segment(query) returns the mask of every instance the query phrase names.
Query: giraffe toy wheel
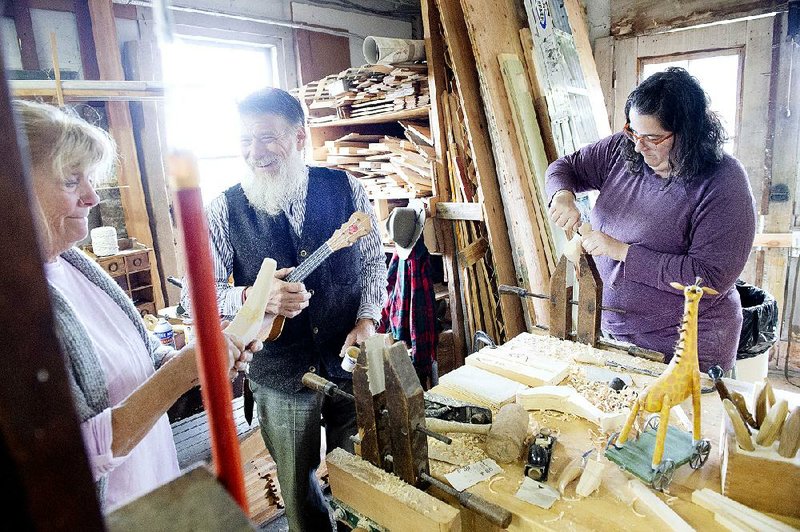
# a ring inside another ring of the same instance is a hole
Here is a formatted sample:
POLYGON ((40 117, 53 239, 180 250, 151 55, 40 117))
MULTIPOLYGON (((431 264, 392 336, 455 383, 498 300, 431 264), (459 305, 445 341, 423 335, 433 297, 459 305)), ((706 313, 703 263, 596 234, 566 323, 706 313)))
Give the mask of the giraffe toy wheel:
POLYGON ((672 480, 675 470, 675 463, 670 459, 666 459, 660 463, 657 469, 655 471, 651 483, 652 488, 663 492, 668 487, 672 480))
POLYGON ((694 444, 694 451, 690 459, 690 466, 694 469, 698 469, 704 465, 707 460, 710 453, 711 445, 709 439, 701 439, 694 444))

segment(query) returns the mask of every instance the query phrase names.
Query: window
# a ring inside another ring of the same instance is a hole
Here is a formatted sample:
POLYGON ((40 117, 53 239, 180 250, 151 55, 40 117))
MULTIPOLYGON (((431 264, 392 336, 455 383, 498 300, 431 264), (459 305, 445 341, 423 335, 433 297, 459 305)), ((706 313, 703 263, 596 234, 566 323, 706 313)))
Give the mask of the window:
POLYGON ((728 136, 728 140, 723 147, 728 154, 735 154, 739 123, 739 101, 741 90, 742 55, 739 48, 721 51, 705 52, 665 57, 641 58, 640 81, 645 79, 654 73, 662 71, 669 67, 675 66, 684 68, 698 80, 710 99, 710 108, 718 114, 728 136))
POLYGON ((277 56, 275 47, 270 45, 244 45, 194 39, 187 39, 164 50, 164 78, 170 88, 170 92, 165 110, 168 125, 166 133, 169 146, 189 149, 197 156, 200 173, 200 183, 204 204, 208 203, 226 189, 239 182, 247 169, 240 153, 239 142, 239 121, 236 106, 237 101, 253 91, 277 83, 277 56))

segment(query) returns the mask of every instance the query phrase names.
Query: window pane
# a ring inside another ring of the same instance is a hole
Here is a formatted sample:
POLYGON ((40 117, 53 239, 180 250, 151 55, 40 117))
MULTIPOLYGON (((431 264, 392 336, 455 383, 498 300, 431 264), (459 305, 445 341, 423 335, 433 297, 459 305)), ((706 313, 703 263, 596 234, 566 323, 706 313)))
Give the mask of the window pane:
POLYGON ((679 58, 672 57, 668 60, 661 58, 648 59, 643 62, 641 72, 641 80, 645 79, 654 73, 663 71, 672 66, 682 67, 697 78, 710 100, 710 107, 719 117, 730 140, 724 145, 725 152, 734 154, 738 120, 738 106, 740 79, 740 56, 738 51, 728 51, 721 54, 693 54, 679 58))

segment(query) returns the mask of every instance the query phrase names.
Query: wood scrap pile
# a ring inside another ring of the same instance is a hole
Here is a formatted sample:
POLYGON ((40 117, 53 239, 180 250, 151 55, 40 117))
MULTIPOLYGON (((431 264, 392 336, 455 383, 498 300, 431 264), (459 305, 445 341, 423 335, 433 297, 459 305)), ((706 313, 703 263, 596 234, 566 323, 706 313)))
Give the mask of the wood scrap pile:
MULTIPOLYGON (((497 341, 503 341, 505 337, 503 323, 498 317, 499 297, 492 254, 486 236, 486 226, 484 222, 461 220, 453 223, 456 244, 458 263, 463 291, 464 305, 469 337, 473 336, 475 332, 481 330, 497 341)), ((443 120, 447 138, 446 155, 448 164, 451 201, 465 203, 478 201, 478 189, 475 165, 472 159, 467 140, 469 134, 465 127, 465 120, 456 86, 452 84, 451 91, 442 93, 443 120)))
POLYGON ((329 76, 301 87, 298 93, 299 99, 305 104, 311 125, 341 119, 355 118, 388 113, 424 107, 430 104, 430 98, 427 75, 427 64, 404 64, 402 65, 370 65, 348 69, 334 76, 329 76))
POLYGON ((405 130, 406 139, 389 136, 351 133, 332 141, 325 141, 326 157, 326 165, 338 168, 350 173, 361 180, 370 199, 430 197, 432 189, 432 174, 431 165, 435 158, 435 152, 430 141, 429 128, 420 124, 401 122, 405 130))

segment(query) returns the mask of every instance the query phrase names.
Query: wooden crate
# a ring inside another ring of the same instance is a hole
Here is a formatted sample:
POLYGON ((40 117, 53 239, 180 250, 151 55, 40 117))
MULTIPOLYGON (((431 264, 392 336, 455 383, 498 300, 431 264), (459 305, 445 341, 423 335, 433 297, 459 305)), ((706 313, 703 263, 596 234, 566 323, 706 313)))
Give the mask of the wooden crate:
POLYGON ((797 497, 800 492, 800 457, 796 456, 792 461, 783 459, 775 453, 774 459, 745 452, 738 448, 730 420, 725 416, 722 424, 720 444, 722 490, 723 494, 756 510, 781 515, 800 517, 800 504, 797 497))

